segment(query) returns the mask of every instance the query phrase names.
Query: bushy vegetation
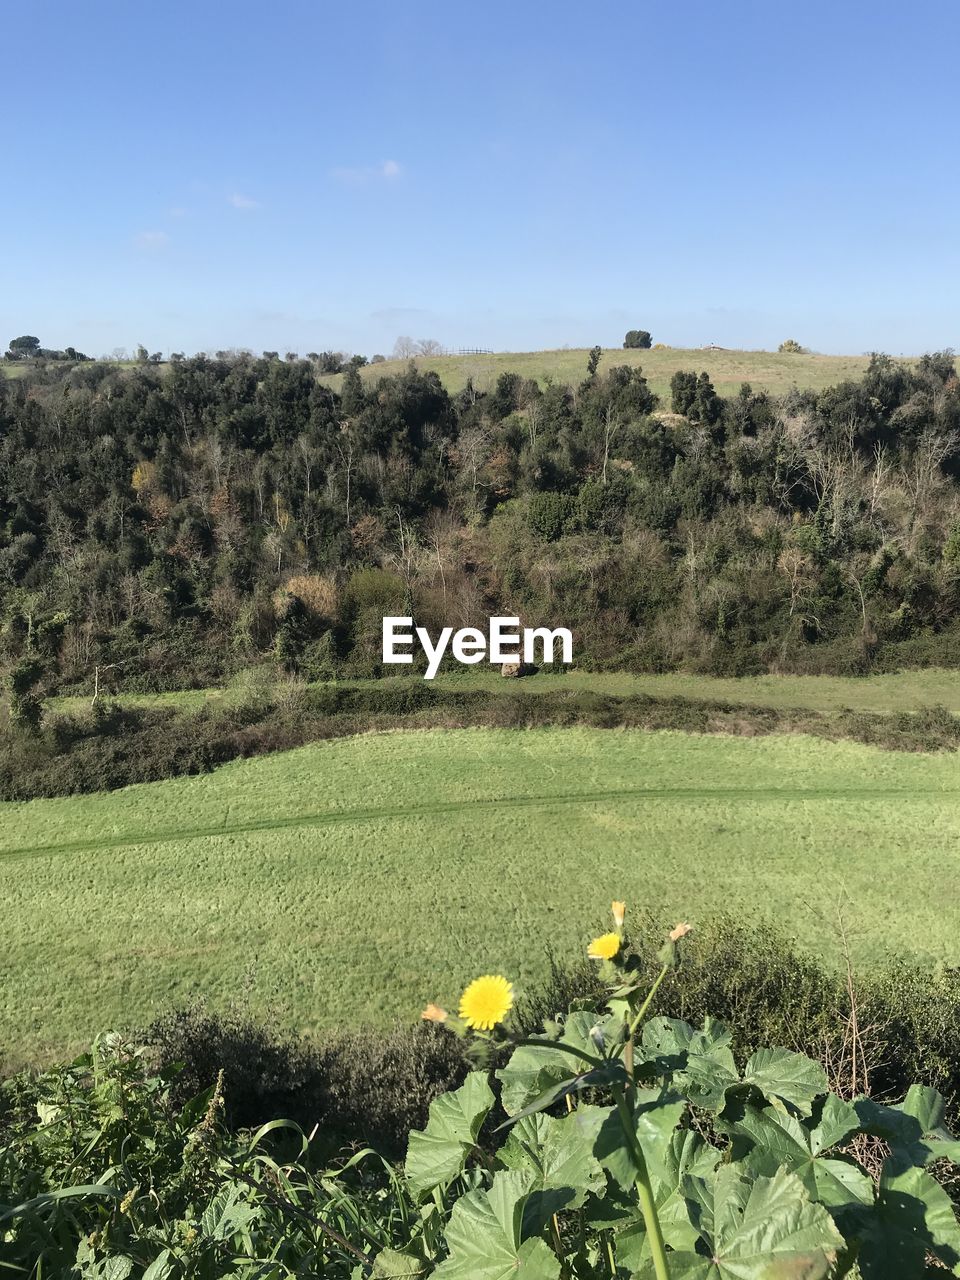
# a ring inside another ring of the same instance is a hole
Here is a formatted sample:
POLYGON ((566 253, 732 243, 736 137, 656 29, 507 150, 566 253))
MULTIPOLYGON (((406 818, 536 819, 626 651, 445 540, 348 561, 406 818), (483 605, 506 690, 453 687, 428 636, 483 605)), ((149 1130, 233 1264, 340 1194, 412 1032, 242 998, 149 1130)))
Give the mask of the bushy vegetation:
POLYGON ((245 682, 198 707, 167 702, 149 706, 107 700, 51 713, 29 734, 15 726, 0 735, 0 801, 106 791, 134 784, 209 772, 225 762, 355 733, 401 729, 488 727, 534 728, 583 726, 753 735, 798 732, 837 740, 847 738, 895 750, 918 751, 955 750, 960 746, 960 718, 938 705, 894 713, 745 704, 708 698, 593 692, 586 681, 551 682, 534 694, 516 685, 505 691, 502 679, 492 689, 470 683, 370 682, 355 685, 308 687, 297 681, 272 682, 268 679, 245 682))
POLYGON ((448 394, 436 374, 416 370, 365 380, 351 364, 334 392, 313 362, 201 357, 124 370, 94 362, 39 368, 0 386, 0 582, 3 588, 2 652, 24 725, 31 727, 38 697, 56 688, 152 689, 217 683, 264 656, 305 679, 380 673, 380 618, 409 611, 426 627, 481 621, 494 612, 572 628, 581 665, 632 670, 852 672, 957 662, 960 564, 957 555, 960 392, 951 355, 935 354, 908 366, 876 355, 862 381, 777 398, 744 385, 738 396, 723 400, 703 371, 676 374, 669 419, 636 363, 600 370, 596 349, 576 386, 547 385, 505 372, 491 389, 448 394))
MULTIPOLYGON (((517 731, 516 727, 365 734, 223 765, 215 773, 129 787, 123 791, 5 804, 0 813, 0 853, 5 899, 3 964, 8 977, 0 992, 0 1041, 9 1060, 52 1060, 85 1044, 90 1026, 147 1022, 164 1004, 186 1004, 202 992, 213 1009, 225 1009, 250 978, 253 1008, 269 1007, 275 988, 288 993, 291 1023, 313 1034, 352 1021, 384 1027, 397 1016, 412 1017, 425 982, 460 981, 494 954, 529 986, 543 978, 541 951, 524 943, 549 921, 558 948, 575 942, 579 911, 568 901, 568 885, 579 886, 590 909, 598 910, 611 881, 652 908, 672 913, 687 905, 697 924, 712 916, 720 900, 749 919, 775 919, 839 960, 833 920, 837 901, 848 896, 853 952, 859 963, 896 953, 932 964, 955 957, 956 861, 960 823, 956 756, 908 754, 797 735, 741 736, 597 729, 574 725, 517 731), (420 938, 416 965, 409 958, 409 937, 420 938), (890 911, 890 879, 896 880, 897 910, 890 911)), ((522 724, 538 699, 516 697, 505 721, 522 724)), ((410 696, 424 697, 424 685, 411 681, 410 696)))
MULTIPOLYGON (((721 914, 707 919, 686 949, 684 964, 672 972, 657 994, 657 1012, 700 1026, 711 1014, 731 1028, 742 1061, 767 1044, 781 1044, 827 1064, 833 1087, 852 1093, 861 1088, 884 1100, 903 1096, 915 1080, 936 1088, 944 1095, 950 1116, 960 1119, 960 971, 889 959, 864 966, 828 965, 781 929, 721 914)), ((225 1118, 230 1126, 256 1128, 281 1113, 309 1129, 320 1123, 326 1142, 373 1144, 388 1155, 402 1155, 410 1129, 425 1125, 429 1103, 438 1095, 461 1084, 470 1066, 464 1043, 439 1034, 432 1023, 398 1024, 381 1032, 365 1028, 308 1039, 284 1029, 283 1014, 275 1010, 269 1023, 242 1004, 220 1014, 201 1002, 163 1015, 134 1036, 158 1071, 175 1076, 173 1097, 181 1103, 210 1087, 224 1072, 225 1118)), ((602 996, 595 965, 550 956, 545 978, 521 996, 512 1015, 515 1030, 532 1035, 570 1006, 596 1003, 602 996)), ((660 924, 646 911, 633 929, 640 936, 656 938, 660 924)), ((658 972, 655 955, 644 950, 640 958, 645 981, 654 982, 658 972)))
POLYGON ((677 1280, 681 1278, 917 1280, 960 1265, 960 1228, 954 1203, 960 1146, 950 1132, 950 1104, 934 1086, 928 1066, 952 1056, 953 1101, 959 1072, 956 993, 933 985, 925 1005, 902 972, 866 991, 853 976, 841 981, 773 936, 758 937, 729 921, 701 940, 678 924, 659 953, 630 936, 652 937, 648 920, 626 929, 624 903, 613 903, 613 927, 590 943, 588 967, 555 965, 552 984, 518 1003, 511 982, 497 974, 470 982, 452 1015, 430 1003, 418 1034, 350 1035, 310 1056, 237 1017, 221 1023, 196 1010, 158 1023, 144 1048, 113 1034, 67 1067, 8 1079, 0 1088, 0 1260, 20 1274, 161 1279, 310 1275, 331 1277, 525 1277, 529 1280, 677 1280), (306 1123, 258 1121, 286 1078, 306 1123), (400 1148, 392 1158, 366 1141, 372 1119, 400 1148), (691 1019, 693 1008, 713 998, 729 1021, 691 1019), (901 1089, 916 1050, 929 1050, 919 1080, 901 1089), (304 1081, 312 1070, 318 1091, 304 1108, 304 1081), (880 1083, 874 1069, 881 1061, 897 1069, 880 1083), (245 1098, 247 1130, 230 1095, 245 1098))

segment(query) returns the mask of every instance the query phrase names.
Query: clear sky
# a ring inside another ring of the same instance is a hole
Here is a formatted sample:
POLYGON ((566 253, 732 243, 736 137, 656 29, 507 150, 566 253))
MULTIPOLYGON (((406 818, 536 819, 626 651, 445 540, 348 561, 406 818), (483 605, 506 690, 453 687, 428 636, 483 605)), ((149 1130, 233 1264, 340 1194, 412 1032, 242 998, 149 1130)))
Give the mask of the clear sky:
POLYGON ((957 160, 959 0, 783 2, 634 0, 628 4, 485 0, 480 4, 303 0, 135 3, 23 0, 4 6, 0 35, 0 175, 0 341, 24 333, 98 354, 143 343, 151 350, 227 348, 388 352, 399 334, 500 350, 620 343, 626 327, 643 327, 668 344, 770 347, 789 335, 817 350, 913 352, 960 343, 960 167, 957 160))

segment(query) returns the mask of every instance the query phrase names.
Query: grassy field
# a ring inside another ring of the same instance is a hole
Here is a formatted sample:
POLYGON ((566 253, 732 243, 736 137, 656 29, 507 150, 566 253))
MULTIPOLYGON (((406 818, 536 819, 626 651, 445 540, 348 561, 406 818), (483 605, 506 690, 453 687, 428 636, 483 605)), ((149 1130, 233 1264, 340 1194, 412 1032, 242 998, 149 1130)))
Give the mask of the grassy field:
MULTIPOLYGON (((601 371, 614 365, 641 365, 654 391, 661 396, 664 408, 669 409, 669 386, 671 375, 679 369, 707 371, 720 395, 734 395, 744 381, 778 395, 793 387, 821 389, 847 379, 859 379, 866 370, 868 355, 800 355, 758 351, 667 348, 643 351, 614 348, 605 350, 600 365, 601 371)), ((478 391, 492 388, 501 372, 516 372, 545 384, 548 380, 576 386, 586 375, 587 349, 566 349, 550 351, 501 353, 485 356, 445 356, 416 359, 417 368, 437 371, 448 390, 458 392, 470 377, 478 391)), ((363 368, 360 375, 367 381, 402 371, 410 362, 390 360, 363 368)), ((21 377, 26 365, 0 363, 0 376, 21 377)), ((343 376, 335 375, 321 379, 339 389, 343 376)), ((915 358, 905 357, 908 364, 915 358)))
POLYGON ((580 948, 614 896, 656 909, 667 926, 677 918, 703 919, 720 905, 753 919, 758 911, 835 957, 834 909, 842 894, 858 960, 886 950, 960 964, 955 925, 960 896, 960 776, 954 756, 908 756, 803 737, 743 738, 571 729, 520 732, 476 730, 355 737, 225 766, 216 773, 90 796, 0 805, 0 920, 0 1045, 9 1060, 58 1055, 85 1042, 95 1029, 146 1020, 158 1009, 203 994, 222 1006, 251 984, 255 1007, 287 1003, 292 1021, 309 1032, 349 1020, 376 1023, 415 1018, 425 999, 453 1000, 462 982, 479 972, 502 970, 524 985, 543 973, 545 942, 580 948))
MULTIPOLYGON (((517 692, 532 696, 561 689, 594 691, 613 696, 627 696, 635 694, 719 701, 778 709, 798 708, 827 713, 843 709, 889 714, 940 706, 960 716, 960 672, 942 669, 927 669, 860 678, 842 677, 765 675, 739 678, 721 678, 680 673, 664 674, 593 673, 573 671, 558 675, 543 671, 535 676, 512 682, 504 681, 496 670, 473 668, 462 672, 438 675, 433 683, 436 688, 492 689, 498 692, 517 692)), ((187 710, 220 700, 229 693, 219 688, 154 694, 131 694, 119 696, 119 701, 134 706, 179 706, 187 710)), ((89 697, 65 697, 51 700, 52 707, 66 710, 89 706, 89 697)), ((376 682, 384 686, 402 685, 417 677, 398 676, 376 682)), ((373 684, 369 681, 342 681, 347 685, 373 684)))
MULTIPOLYGON (((870 358, 866 356, 801 355, 759 351, 666 348, 646 351, 605 349, 600 366, 601 372, 615 365, 641 365, 652 387, 669 410, 671 377, 678 369, 706 371, 720 395, 735 395, 743 382, 779 395, 794 387, 822 389, 842 381, 862 377, 870 358)), ((417 368, 436 371, 449 392, 459 391, 470 377, 478 391, 492 388, 501 372, 515 372, 544 384, 547 380, 575 386, 585 378, 588 355, 587 349, 564 349, 555 351, 500 353, 487 356, 446 356, 416 359, 417 368)), ((361 375, 368 380, 401 371, 409 362, 393 360, 363 368, 361 375)), ((339 388, 342 377, 338 375, 325 380, 339 388)))

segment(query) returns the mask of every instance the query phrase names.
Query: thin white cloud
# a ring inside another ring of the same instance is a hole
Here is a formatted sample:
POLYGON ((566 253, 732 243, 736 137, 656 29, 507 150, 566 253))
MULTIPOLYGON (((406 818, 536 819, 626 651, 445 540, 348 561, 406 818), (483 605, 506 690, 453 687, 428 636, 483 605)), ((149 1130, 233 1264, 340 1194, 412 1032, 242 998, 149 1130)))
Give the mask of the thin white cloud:
POLYGON ((164 248, 171 242, 168 234, 161 230, 145 230, 137 234, 134 239, 135 244, 143 250, 156 251, 164 248))
POLYGON ((345 184, 359 184, 374 181, 394 181, 400 177, 403 171, 401 165, 396 160, 388 159, 375 166, 357 167, 344 167, 334 168, 331 172, 332 177, 345 184))
POLYGON ((260 208, 260 202, 244 194, 235 192, 228 197, 228 203, 238 210, 251 210, 260 208))
POLYGON ((181 206, 177 206, 169 209, 168 213, 171 218, 184 218, 187 214, 187 209, 181 206))

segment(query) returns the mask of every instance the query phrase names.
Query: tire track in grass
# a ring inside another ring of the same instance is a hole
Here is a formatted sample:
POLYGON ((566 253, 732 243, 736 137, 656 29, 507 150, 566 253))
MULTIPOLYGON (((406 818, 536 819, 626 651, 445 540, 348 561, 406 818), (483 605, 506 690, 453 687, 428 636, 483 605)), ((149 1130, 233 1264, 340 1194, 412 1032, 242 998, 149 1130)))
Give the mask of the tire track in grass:
POLYGON ((434 817, 446 815, 495 813, 499 810, 601 804, 616 801, 638 802, 667 800, 698 801, 741 799, 780 802, 803 801, 906 801, 923 798, 944 799, 960 795, 960 788, 820 787, 706 787, 670 786, 662 787, 628 787, 595 791, 580 791, 541 795, 477 798, 455 801, 336 810, 228 822, 229 808, 219 821, 200 826, 137 832, 15 847, 0 851, 0 861, 36 856, 97 851, 175 842, 188 842, 212 837, 298 829, 318 828, 332 825, 434 817))

